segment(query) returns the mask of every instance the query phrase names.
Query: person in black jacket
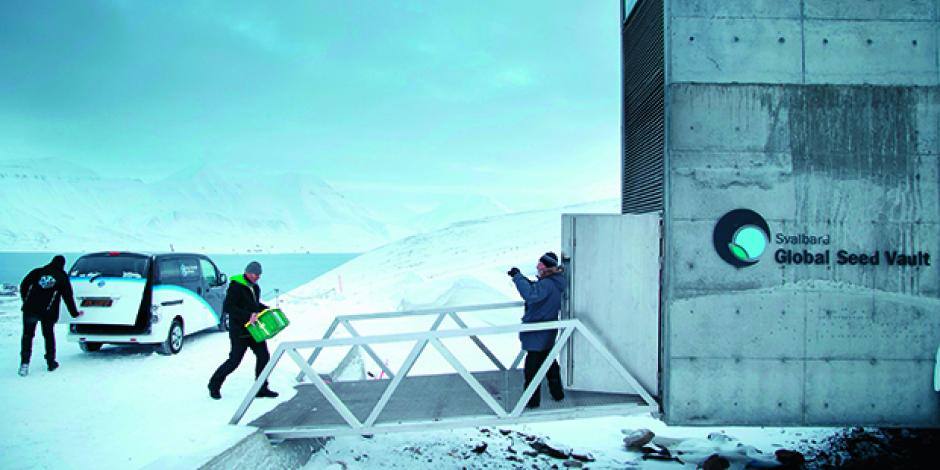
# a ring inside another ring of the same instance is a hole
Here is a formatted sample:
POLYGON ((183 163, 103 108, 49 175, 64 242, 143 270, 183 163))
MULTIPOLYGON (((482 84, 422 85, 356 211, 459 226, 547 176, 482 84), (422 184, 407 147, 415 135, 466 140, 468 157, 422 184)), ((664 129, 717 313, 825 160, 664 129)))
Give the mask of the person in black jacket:
POLYGON ((55 255, 49 264, 30 271, 20 284, 20 293, 22 301, 23 323, 23 331, 21 345, 21 361, 19 376, 27 376, 32 350, 32 344, 37 324, 41 322, 41 329, 45 343, 45 357, 49 372, 53 371, 59 367, 56 357, 54 326, 58 320, 60 299, 64 300, 72 318, 82 315, 76 306, 69 278, 64 270, 66 261, 63 255, 55 255))
MULTIPOLYGON (((210 397, 217 400, 221 398, 220 390, 225 378, 238 367, 246 352, 250 348, 256 357, 255 374, 257 379, 271 358, 265 341, 257 342, 252 338, 245 327, 245 323, 255 323, 260 312, 269 307, 260 302, 260 288, 257 283, 262 273, 261 264, 254 260, 246 266, 244 275, 232 276, 223 305, 223 311, 229 315, 229 335, 231 346, 228 358, 214 373, 210 379, 208 386, 210 397)), ((266 381, 256 396, 273 398, 280 395, 269 388, 266 381)))

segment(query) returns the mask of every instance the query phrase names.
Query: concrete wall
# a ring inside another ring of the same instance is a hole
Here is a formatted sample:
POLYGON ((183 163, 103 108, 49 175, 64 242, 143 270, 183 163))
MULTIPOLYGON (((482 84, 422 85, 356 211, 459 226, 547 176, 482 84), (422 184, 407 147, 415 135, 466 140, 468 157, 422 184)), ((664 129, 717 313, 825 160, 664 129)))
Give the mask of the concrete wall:
POLYGON ((666 422, 693 424, 815 425, 844 424, 940 426, 940 401, 932 388, 932 374, 940 333, 940 53, 938 47, 940 4, 937 0, 666 0, 666 165, 664 331, 664 410, 666 422), (737 208, 753 209, 767 220, 773 239, 757 265, 738 269, 720 260, 711 243, 715 223, 724 213, 737 208), (883 253, 878 266, 790 265, 775 262, 774 252, 780 248, 819 250, 868 252, 888 250, 923 251, 936 258, 930 266, 908 267, 887 266, 883 253), (776 233, 830 235, 830 246, 778 245, 773 238, 776 233))

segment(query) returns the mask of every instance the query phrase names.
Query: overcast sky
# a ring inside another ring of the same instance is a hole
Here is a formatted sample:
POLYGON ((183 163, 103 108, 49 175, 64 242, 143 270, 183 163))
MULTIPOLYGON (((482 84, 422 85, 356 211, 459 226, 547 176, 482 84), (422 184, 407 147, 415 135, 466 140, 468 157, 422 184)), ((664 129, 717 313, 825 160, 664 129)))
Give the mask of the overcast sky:
POLYGON ((617 196, 619 192, 619 72, 618 3, 614 1, 491 1, 469 0, 427 1, 25 1, 7 0, 0 5, 0 160, 47 157, 74 161, 107 175, 136 176, 149 180, 204 165, 226 172, 233 161, 286 171, 313 173, 358 201, 373 201, 372 209, 402 205, 425 210, 440 201, 468 194, 488 195, 513 210, 547 207, 617 196))

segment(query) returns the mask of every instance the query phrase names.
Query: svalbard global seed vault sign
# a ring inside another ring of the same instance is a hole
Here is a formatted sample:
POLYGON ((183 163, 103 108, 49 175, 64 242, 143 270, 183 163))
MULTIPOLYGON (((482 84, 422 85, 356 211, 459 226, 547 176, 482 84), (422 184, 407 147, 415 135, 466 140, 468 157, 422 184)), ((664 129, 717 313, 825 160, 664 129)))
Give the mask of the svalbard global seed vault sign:
POLYGON ((885 266, 901 268, 919 266, 931 266, 931 254, 924 250, 903 250, 896 247, 833 247, 831 234, 823 230, 812 233, 785 233, 781 231, 772 231, 766 220, 758 213, 749 209, 739 208, 727 212, 716 222, 712 237, 715 250, 720 258, 735 267, 743 268, 755 265, 760 261, 765 252, 773 251, 772 259, 776 264, 861 267, 873 267, 885 266))

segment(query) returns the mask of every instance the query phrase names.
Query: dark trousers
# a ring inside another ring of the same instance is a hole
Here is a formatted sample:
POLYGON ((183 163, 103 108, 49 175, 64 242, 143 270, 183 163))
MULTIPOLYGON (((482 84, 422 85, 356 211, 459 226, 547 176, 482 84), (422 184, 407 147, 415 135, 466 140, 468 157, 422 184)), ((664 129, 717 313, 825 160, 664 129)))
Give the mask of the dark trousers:
MULTIPOLYGON (((524 373, 525 383, 524 387, 528 387, 538 370, 546 360, 550 350, 544 351, 527 351, 524 366, 524 373)), ((551 394, 554 399, 559 400, 564 397, 564 393, 561 381, 560 368, 556 360, 553 359, 552 363, 549 367, 546 376, 551 394)), ((528 402, 528 406, 540 406, 540 384, 528 402)))
POLYGON ((45 346, 45 358, 47 363, 55 360, 56 354, 56 349, 54 331, 55 319, 51 318, 41 318, 24 314, 23 317, 23 331, 21 343, 21 364, 29 364, 32 351, 32 344, 36 329, 37 323, 41 323, 41 331, 44 338, 45 346))
MULTIPOLYGON (((255 372, 256 379, 260 375, 270 359, 270 355, 265 342, 257 342, 250 337, 235 336, 230 334, 231 349, 227 360, 215 371, 210 380, 209 384, 214 388, 220 388, 227 376, 233 372, 239 365, 249 347, 256 357, 255 372)), ((267 387, 266 381, 263 387, 267 387)))

